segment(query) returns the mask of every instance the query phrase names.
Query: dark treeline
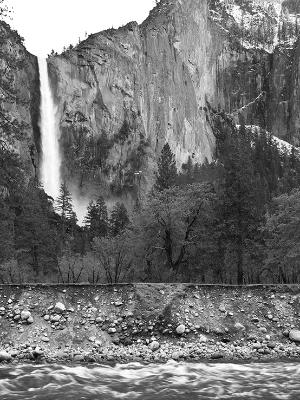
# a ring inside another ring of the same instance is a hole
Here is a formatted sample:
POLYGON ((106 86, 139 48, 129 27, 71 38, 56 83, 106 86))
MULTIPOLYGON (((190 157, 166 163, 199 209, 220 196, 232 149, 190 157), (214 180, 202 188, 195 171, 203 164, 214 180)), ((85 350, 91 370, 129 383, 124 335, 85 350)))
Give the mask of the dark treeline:
POLYGON ((18 282, 38 281, 72 283, 84 282, 95 283, 112 283, 128 281, 138 281, 224 283, 286 283, 299 282, 300 244, 300 160, 296 149, 282 151, 272 137, 264 131, 256 132, 241 126, 238 130, 229 118, 220 115, 215 118, 214 128, 217 138, 216 163, 193 164, 191 157, 178 174, 175 159, 168 144, 164 146, 158 162, 155 185, 145 202, 138 202, 133 212, 129 213, 123 203, 117 203, 110 212, 102 195, 89 204, 83 227, 78 226, 72 203, 72 199, 66 184, 62 184, 59 197, 55 201, 47 196, 37 180, 26 182, 20 159, 4 141, 0 141, 0 282, 18 282))

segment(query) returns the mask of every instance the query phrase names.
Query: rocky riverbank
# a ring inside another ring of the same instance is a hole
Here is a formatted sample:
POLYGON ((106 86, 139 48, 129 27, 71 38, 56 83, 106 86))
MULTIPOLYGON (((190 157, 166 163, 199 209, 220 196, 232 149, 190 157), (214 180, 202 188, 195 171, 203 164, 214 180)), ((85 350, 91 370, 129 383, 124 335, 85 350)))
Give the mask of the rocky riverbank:
POLYGON ((222 359, 229 361, 280 359, 300 357, 300 286, 249 286, 245 287, 225 286, 207 286, 179 284, 135 284, 111 286, 45 286, 41 285, 29 286, 0 286, 0 360, 10 362, 36 361, 41 362, 103 362, 107 361, 122 362, 138 361, 143 362, 165 362, 171 359, 178 360, 197 360, 222 359))

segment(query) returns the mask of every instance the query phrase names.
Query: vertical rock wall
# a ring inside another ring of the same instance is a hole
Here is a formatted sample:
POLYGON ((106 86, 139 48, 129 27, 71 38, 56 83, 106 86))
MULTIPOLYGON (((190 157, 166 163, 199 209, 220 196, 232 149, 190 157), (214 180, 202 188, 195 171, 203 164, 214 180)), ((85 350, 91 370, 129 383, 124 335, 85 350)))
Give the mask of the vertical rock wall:
POLYGON ((15 149, 23 160, 24 168, 28 177, 32 176, 37 172, 38 166, 39 130, 38 124, 39 116, 39 80, 37 59, 26 50, 19 35, 14 31, 4 22, 0 20, 0 35, 1 39, 0 48, 0 67, 1 81, 0 85, 1 113, 0 118, 3 127, 7 123, 21 127, 8 138, 6 128, 1 133, 1 138, 8 141, 15 149))

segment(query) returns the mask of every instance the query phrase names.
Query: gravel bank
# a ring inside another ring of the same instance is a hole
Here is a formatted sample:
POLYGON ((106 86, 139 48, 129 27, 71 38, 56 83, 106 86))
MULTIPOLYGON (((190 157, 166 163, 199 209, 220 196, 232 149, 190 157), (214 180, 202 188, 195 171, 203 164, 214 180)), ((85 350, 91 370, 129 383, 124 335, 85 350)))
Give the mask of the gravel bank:
POLYGON ((42 285, 14 286, 0 286, 0 362, 23 362, 27 361, 50 362, 102 362, 109 361, 125 363, 132 361, 147 362, 165 362, 171 359, 198 361, 203 360, 246 361, 294 358, 300 358, 300 286, 249 286, 245 287, 225 286, 207 286, 184 284, 135 284, 111 286, 46 286, 42 285))

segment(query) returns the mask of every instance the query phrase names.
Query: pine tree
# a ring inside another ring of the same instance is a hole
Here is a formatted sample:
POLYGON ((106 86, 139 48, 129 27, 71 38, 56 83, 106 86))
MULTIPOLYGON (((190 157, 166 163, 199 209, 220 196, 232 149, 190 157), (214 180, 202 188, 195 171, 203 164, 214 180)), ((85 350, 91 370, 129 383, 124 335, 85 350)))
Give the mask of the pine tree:
POLYGON ((68 221, 73 219, 74 218, 74 214, 71 195, 65 182, 63 184, 62 182, 60 189, 60 193, 57 199, 56 200, 55 209, 60 216, 61 216, 64 221, 68 221))
POLYGON ((169 144, 167 142, 163 148, 158 163, 158 170, 156 176, 155 190, 161 191, 170 188, 176 184, 177 172, 175 157, 170 148, 169 144))
POLYGON ((235 256, 234 258, 236 266, 238 284, 244 284, 244 267, 246 247, 248 242, 254 239, 259 227, 264 210, 263 203, 260 199, 260 187, 258 179, 255 173, 251 155, 252 150, 251 143, 251 139, 244 131, 242 136, 236 131, 232 136, 227 139, 223 153, 224 157, 223 161, 224 167, 224 180, 221 192, 222 209, 223 213, 222 218, 223 223, 224 235, 228 243, 228 247, 235 256))
POLYGON ((90 240, 92 240, 96 237, 103 237, 107 236, 108 232, 108 216, 107 207, 104 200, 102 196, 100 196, 95 204, 92 200, 88 207, 87 214, 84 223, 84 225, 88 228, 90 240))
POLYGON ((116 203, 112 211, 110 219, 110 231, 112 236, 116 236, 123 232, 125 228, 126 228, 130 221, 128 215, 127 210, 123 203, 116 203))
POLYGON ((18 256, 18 261, 20 265, 29 265, 32 277, 36 281, 47 279, 46 281, 53 280, 57 273, 57 261, 58 245, 56 228, 52 220, 51 206, 48 197, 42 189, 41 189, 36 181, 30 183, 22 202, 15 223, 15 236, 16 248, 18 256))
POLYGON ((71 194, 65 182, 61 184, 60 191, 59 195, 55 202, 55 208, 56 212, 60 215, 61 219, 61 238, 63 246, 67 245, 66 244, 67 233, 73 236, 76 228, 77 218, 75 213, 73 209, 72 200, 71 194))

